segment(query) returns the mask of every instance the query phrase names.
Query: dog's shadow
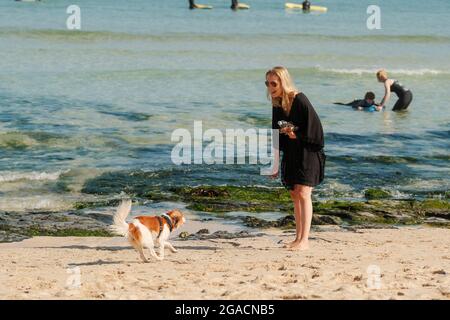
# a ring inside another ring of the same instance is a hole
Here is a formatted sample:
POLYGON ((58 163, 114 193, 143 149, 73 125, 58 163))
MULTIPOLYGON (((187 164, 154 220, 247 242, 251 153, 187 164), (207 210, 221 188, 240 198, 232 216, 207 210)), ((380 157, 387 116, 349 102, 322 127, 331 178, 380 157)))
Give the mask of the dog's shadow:
POLYGON ((176 246, 176 249, 179 250, 209 250, 214 251, 219 250, 221 249, 217 247, 203 246, 176 246))
MULTIPOLYGON (((70 245, 70 246, 48 247, 37 247, 40 249, 76 249, 83 250, 81 249, 94 250, 112 251, 131 250, 135 250, 130 246, 96 246, 76 245, 70 245)), ((210 250, 214 251, 219 250, 221 249, 217 247, 205 246, 176 246, 176 249, 185 250, 210 250)), ((155 249, 160 248, 157 246, 155 246, 155 249)))
MULTIPOLYGON (((72 249, 81 250, 85 249, 90 250, 98 250, 111 251, 134 250, 131 246, 98 246, 74 245, 68 245, 70 246, 50 247, 38 247, 41 249, 72 249)), ((69 266, 72 267, 90 266, 103 265, 109 265, 129 263, 138 264, 142 264, 143 262, 139 260, 131 261, 124 261, 126 260, 118 261, 110 261, 99 259, 99 260, 87 262, 75 263, 70 263, 69 266)), ((208 250, 215 251, 221 248, 206 246, 176 246, 177 250, 208 250)))
POLYGON ((95 261, 79 263, 71 263, 67 266, 72 267, 90 266, 103 265, 111 265, 115 264, 132 263, 138 263, 138 261, 107 261, 100 259, 96 261, 95 261))
POLYGON ((132 249, 132 247, 124 246, 96 246, 76 245, 71 245, 69 246, 49 247, 37 247, 40 249, 82 249, 95 250, 114 251, 127 250, 132 249))

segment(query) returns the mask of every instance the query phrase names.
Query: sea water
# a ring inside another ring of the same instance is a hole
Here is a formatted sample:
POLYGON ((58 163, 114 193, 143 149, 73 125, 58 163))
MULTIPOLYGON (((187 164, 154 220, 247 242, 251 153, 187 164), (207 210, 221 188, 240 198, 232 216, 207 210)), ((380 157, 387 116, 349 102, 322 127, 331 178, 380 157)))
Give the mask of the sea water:
POLYGON ((202 121, 205 129, 250 128, 271 128, 271 103, 266 99, 265 72, 275 65, 285 65, 290 71, 297 86, 311 101, 323 123, 327 153, 326 179, 315 191, 315 197, 322 199, 362 199, 365 189, 381 187, 399 198, 419 198, 431 195, 443 195, 449 189, 450 83, 450 2, 434 0, 375 1, 381 10, 381 30, 367 29, 367 8, 373 1, 356 0, 316 1, 312 4, 329 7, 326 15, 285 9, 283 0, 247 0, 252 9, 232 12, 226 0, 206 0, 196 2, 214 5, 214 10, 188 10, 188 2, 180 0, 130 0, 126 1, 96 0, 22 2, 0 0, 0 210, 67 210, 77 201, 114 196, 122 190, 113 187, 120 178, 130 185, 138 183, 164 187, 208 184, 279 187, 281 182, 259 175, 259 165, 173 165, 170 155, 175 143, 170 138, 176 128, 192 130, 194 121, 202 121), (332 105, 334 101, 346 102, 363 97, 366 91, 375 91, 377 102, 383 97, 383 86, 376 81, 375 71, 384 68, 413 92, 414 100, 406 113, 391 112, 395 95, 384 112, 355 112, 349 107, 332 105), (66 8, 74 3, 81 8, 81 30, 68 30, 66 8), (103 180, 94 189, 85 187, 100 176, 103 180), (137 181, 136 173, 146 172, 146 179, 137 181))

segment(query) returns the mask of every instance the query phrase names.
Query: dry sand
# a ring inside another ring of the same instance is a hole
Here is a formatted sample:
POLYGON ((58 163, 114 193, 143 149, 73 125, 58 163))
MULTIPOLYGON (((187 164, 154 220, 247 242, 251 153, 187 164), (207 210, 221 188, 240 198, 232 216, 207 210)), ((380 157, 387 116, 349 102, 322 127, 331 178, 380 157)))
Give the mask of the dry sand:
POLYGON ((265 235, 261 237, 233 239, 197 240, 184 241, 173 239, 172 243, 179 249, 177 253, 166 252, 166 260, 159 262, 152 259, 150 263, 142 263, 134 250, 129 247, 123 238, 38 237, 15 243, 0 243, 0 299, 450 299, 450 229, 422 228, 414 228, 361 230, 357 232, 341 232, 328 227, 324 231, 312 233, 310 250, 301 252, 284 250, 280 241, 290 241, 293 235, 276 230, 264 231, 265 235))

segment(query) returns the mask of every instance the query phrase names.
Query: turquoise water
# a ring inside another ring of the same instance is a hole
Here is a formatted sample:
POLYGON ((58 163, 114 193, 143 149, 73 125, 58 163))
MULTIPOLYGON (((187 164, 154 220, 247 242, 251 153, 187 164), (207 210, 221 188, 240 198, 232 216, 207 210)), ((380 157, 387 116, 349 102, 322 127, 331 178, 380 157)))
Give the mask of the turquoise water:
MULTIPOLYGON (((422 197, 431 193, 439 195, 449 189, 449 147, 450 125, 449 107, 450 67, 450 1, 426 1, 375 1, 381 8, 382 29, 371 31, 366 28, 366 9, 373 1, 316 1, 330 10, 325 14, 310 14, 284 9, 284 1, 248 0, 251 10, 231 12, 228 1, 210 0, 202 2, 214 5, 214 10, 187 10, 187 1, 177 0, 92 1, 82 0, 75 2, 81 9, 81 31, 66 30, 66 9, 74 1, 46 1, 31 3, 0 0, 0 210, 67 209, 76 201, 99 197, 95 189, 86 188, 88 180, 103 177, 106 185, 113 186, 118 178, 126 177, 127 183, 159 186, 213 184, 281 186, 278 182, 259 175, 259 166, 243 165, 221 166, 202 165, 176 166, 171 163, 170 152, 175 144, 169 139, 173 130, 180 127, 192 130, 194 120, 202 120, 204 128, 266 128, 270 125, 271 107, 265 96, 264 76, 266 69, 280 64, 289 68, 298 86, 309 98, 321 117, 326 135, 327 168, 325 181, 314 194, 321 199, 359 199, 368 187, 386 187, 397 197, 422 197), (331 105, 335 101, 349 101, 372 89, 379 99, 383 94, 383 87, 376 81, 374 72, 382 66, 414 92, 414 100, 407 113, 365 113, 331 105), (142 170, 148 173, 143 182, 134 178, 142 170)), ((96 184, 105 197, 115 196, 121 188, 102 188, 96 184)))

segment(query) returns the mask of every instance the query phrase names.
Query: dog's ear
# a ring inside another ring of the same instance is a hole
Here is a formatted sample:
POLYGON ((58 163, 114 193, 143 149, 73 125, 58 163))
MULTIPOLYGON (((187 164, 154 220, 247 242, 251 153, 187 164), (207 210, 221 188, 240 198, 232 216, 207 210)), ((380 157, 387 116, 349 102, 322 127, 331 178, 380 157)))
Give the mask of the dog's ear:
POLYGON ((177 228, 179 224, 179 218, 177 217, 173 217, 175 228, 177 228))
POLYGON ((174 226, 176 229, 179 225, 182 219, 182 217, 181 213, 177 210, 173 210, 169 212, 168 211, 168 215, 172 218, 174 225, 174 226))
POLYGON ((173 227, 176 228, 178 223, 178 220, 174 214, 174 210, 172 210, 166 213, 172 220, 173 222, 173 227))

